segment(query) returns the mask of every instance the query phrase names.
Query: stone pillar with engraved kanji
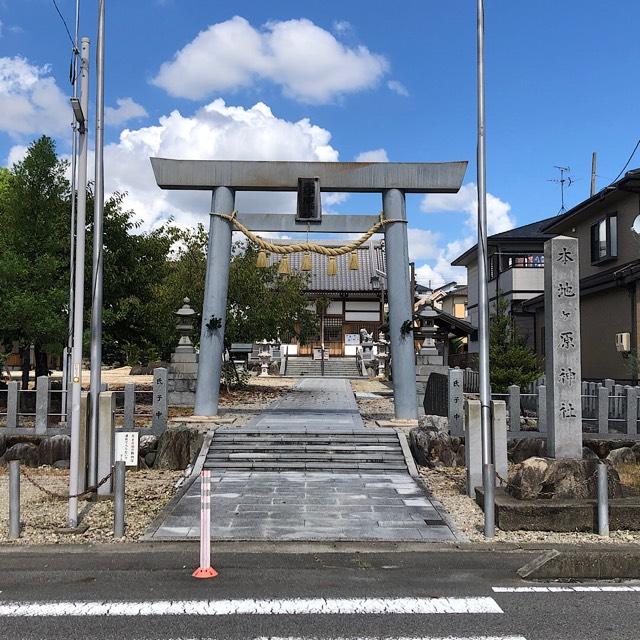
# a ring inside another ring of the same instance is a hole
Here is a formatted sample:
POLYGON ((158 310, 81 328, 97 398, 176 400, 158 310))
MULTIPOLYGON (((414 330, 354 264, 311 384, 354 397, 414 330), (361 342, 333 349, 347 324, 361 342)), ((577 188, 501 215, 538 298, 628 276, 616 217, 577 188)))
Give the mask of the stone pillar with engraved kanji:
POLYGON ((545 242, 544 254, 545 258, 545 358, 547 402, 548 450, 550 456, 556 458, 582 458, 581 362, 580 313, 578 239, 563 236, 559 236, 545 242))

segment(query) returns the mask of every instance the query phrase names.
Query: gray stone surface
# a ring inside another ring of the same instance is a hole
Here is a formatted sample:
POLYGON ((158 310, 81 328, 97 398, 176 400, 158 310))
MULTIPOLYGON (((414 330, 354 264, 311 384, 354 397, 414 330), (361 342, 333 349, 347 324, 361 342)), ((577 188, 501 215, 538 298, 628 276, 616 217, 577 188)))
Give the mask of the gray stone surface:
MULTIPOLYGON (((307 471, 224 471, 212 474, 211 535, 215 540, 278 540, 301 541, 323 540, 440 541, 456 538, 420 485, 406 472, 355 471, 350 469, 345 472, 307 471)), ((302 434, 311 430, 317 433, 346 432, 375 435, 383 430, 365 429, 348 381, 307 378, 303 380, 244 427, 227 431, 239 434, 263 429, 266 433, 302 434)), ((200 479, 196 476, 188 489, 147 535, 151 540, 172 539, 197 539, 199 535, 200 500, 200 479)))
POLYGON ((163 368, 157 368, 154 370, 153 387, 152 422, 152 431, 156 434, 160 433, 166 429, 168 417, 168 400, 167 369, 163 368))
POLYGON ((558 236, 545 242, 545 360, 547 387, 547 421, 549 453, 553 458, 581 458, 582 452, 581 362, 580 349, 580 308, 578 239, 563 236, 558 236))
POLYGON ((467 479, 467 494, 471 497, 475 497, 475 487, 482 485, 482 451, 481 428, 481 409, 479 400, 467 400, 465 404, 465 456, 467 479))
POLYGON ((463 371, 457 368, 449 370, 448 379, 448 415, 450 432, 452 436, 462 436, 464 433, 464 404, 463 381, 463 371))

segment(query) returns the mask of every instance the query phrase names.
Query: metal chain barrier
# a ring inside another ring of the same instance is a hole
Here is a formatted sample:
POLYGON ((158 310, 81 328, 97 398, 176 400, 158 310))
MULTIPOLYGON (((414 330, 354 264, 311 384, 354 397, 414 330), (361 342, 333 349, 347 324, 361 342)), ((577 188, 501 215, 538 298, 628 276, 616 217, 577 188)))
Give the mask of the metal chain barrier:
POLYGON ((110 479, 113 473, 113 469, 95 485, 91 486, 79 493, 71 495, 67 493, 57 493, 45 487, 36 480, 28 473, 23 465, 20 465, 20 471, 27 481, 43 493, 56 500, 67 500, 71 498, 78 498, 98 492, 96 491, 110 479))

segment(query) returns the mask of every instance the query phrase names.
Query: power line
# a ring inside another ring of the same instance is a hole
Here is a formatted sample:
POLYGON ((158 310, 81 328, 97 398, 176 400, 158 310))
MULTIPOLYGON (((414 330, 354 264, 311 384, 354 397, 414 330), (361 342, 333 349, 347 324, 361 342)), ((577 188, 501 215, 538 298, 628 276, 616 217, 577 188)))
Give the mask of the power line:
POLYGON ((639 147, 640 147, 640 140, 639 138, 629 158, 623 168, 620 172, 612 182, 611 184, 617 181, 620 177, 625 171, 629 165, 639 147))
POLYGON ((56 0, 52 0, 54 7, 60 18, 64 26, 66 32, 75 52, 76 49, 76 44, 72 35, 65 19, 61 12, 56 0))

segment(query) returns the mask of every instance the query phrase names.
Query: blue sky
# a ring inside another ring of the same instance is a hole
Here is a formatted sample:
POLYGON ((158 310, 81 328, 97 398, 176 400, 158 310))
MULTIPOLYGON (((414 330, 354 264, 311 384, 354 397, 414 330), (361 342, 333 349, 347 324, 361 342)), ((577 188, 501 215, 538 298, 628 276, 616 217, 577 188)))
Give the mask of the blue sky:
MULTIPOLYGON (((107 0, 107 53, 106 104, 110 109, 106 157, 107 189, 128 190, 130 204, 149 227, 171 214, 183 225, 206 219, 208 203, 203 194, 160 194, 152 182, 147 159, 149 154, 230 158, 352 160, 366 152, 365 158, 411 161, 470 160, 464 188, 458 196, 408 196, 411 249, 421 280, 436 283, 465 276, 447 265, 473 241, 475 160, 475 0, 407 0, 390 11, 391 4, 377 0, 341 2, 216 2, 201 0, 107 0)), ((575 183, 566 194, 568 206, 588 197, 592 151, 598 151, 598 186, 605 186, 622 168, 640 134, 639 119, 640 89, 637 80, 639 4, 636 0, 618 0, 614 3, 591 0, 486 0, 487 56, 488 177, 490 230, 497 231, 556 214, 561 203, 554 165, 570 166, 575 183)), ((69 42, 51 0, 0 0, 0 164, 19 159, 29 141, 43 132, 55 136, 61 153, 69 153, 69 42)), ((376 212, 381 204, 374 196, 350 196, 347 200, 331 199, 324 206, 336 212, 376 212)), ((246 210, 276 210, 290 207, 290 197, 265 197, 253 194, 238 203, 246 210)), ((82 33, 95 41, 97 1, 82 0, 82 33)), ((75 0, 57 0, 71 27, 75 0)))

